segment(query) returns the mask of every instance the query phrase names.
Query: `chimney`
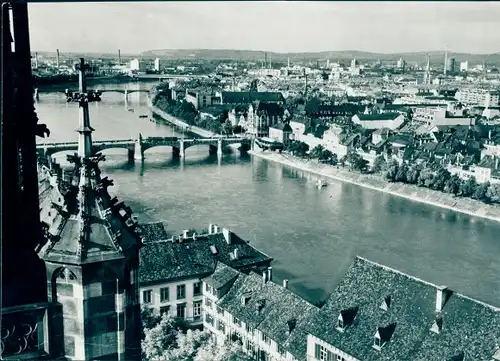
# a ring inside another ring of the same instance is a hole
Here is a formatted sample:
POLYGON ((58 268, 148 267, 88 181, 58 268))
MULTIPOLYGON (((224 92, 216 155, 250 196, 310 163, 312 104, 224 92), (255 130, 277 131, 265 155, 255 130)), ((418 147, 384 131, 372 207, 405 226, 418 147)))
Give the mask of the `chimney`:
POLYGON ((59 49, 56 49, 56 64, 57 68, 59 68, 60 62, 60 58, 59 49))
POLYGON ((236 247, 233 252, 234 259, 237 260, 239 259, 239 251, 236 247))
POLYGON ((232 243, 231 240, 232 236, 232 232, 229 230, 225 228, 223 228, 222 232, 227 243, 228 244, 230 245, 232 243))
POLYGON ((436 312, 441 312, 446 303, 451 295, 451 291, 450 290, 449 291, 447 286, 439 286, 437 287, 436 298, 436 312))
POLYGON ((272 267, 268 267, 267 272, 267 280, 270 281, 272 280, 272 267))
POLYGON ((288 287, 288 281, 289 280, 285 279, 283 281, 283 288, 287 289, 288 287))
POLYGON ((122 50, 118 49, 118 65, 121 65, 121 51, 122 50))
POLYGON ((132 220, 135 222, 139 221, 138 220, 138 217, 136 216, 132 216, 132 220))
POLYGON ((182 235, 183 239, 187 239, 188 237, 188 230, 183 230, 183 237, 182 235))
POLYGON ((208 233, 209 235, 213 233, 213 226, 214 226, 213 224, 209 224, 208 231, 208 233))
POLYGON ((266 270, 262 272, 263 281, 264 285, 267 281, 267 278, 268 274, 267 270, 266 270))
POLYGON ((215 234, 219 233, 219 226, 217 225, 213 225, 213 234, 215 234))

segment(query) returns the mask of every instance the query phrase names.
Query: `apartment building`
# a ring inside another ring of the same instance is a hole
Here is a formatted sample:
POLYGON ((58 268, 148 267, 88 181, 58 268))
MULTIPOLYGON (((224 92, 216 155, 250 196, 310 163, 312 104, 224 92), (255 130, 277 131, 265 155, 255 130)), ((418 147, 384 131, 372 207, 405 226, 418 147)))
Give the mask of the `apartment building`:
POLYGON ((391 360, 398 361, 489 360, 500 360, 500 309, 454 292, 444 286, 435 285, 382 265, 357 257, 327 302, 309 322, 307 341, 307 361, 327 360, 366 361, 391 360))
POLYGON ((463 89, 459 90, 456 94, 456 99, 460 102, 467 105, 477 105, 487 107, 499 107, 499 100, 500 92, 484 89, 471 88, 469 89, 463 89))
POLYGON ((282 286, 272 282, 272 269, 264 270, 261 275, 252 272, 247 275, 241 273, 220 263, 215 272, 210 276, 203 279, 204 305, 205 314, 203 326, 212 333, 218 343, 231 342, 237 341, 241 342, 245 351, 259 360, 266 361, 270 360, 285 361, 304 360, 306 356, 306 331, 304 327, 308 321, 319 309, 293 293, 287 287, 288 281, 284 281, 282 286))
POLYGON ((181 236, 168 239, 159 239, 155 235, 161 232, 157 223, 155 233, 148 240, 144 236, 149 233, 144 228, 140 231, 144 241, 144 245, 140 252, 139 280, 140 286, 140 298, 141 306, 151 308, 158 313, 168 312, 175 317, 181 318, 194 325, 201 324, 202 308, 202 287, 201 278, 208 276, 213 273, 218 262, 228 265, 243 273, 247 273, 254 269, 258 271, 268 268, 272 262, 271 258, 259 251, 227 229, 211 224, 207 234, 197 234, 185 230, 181 236))

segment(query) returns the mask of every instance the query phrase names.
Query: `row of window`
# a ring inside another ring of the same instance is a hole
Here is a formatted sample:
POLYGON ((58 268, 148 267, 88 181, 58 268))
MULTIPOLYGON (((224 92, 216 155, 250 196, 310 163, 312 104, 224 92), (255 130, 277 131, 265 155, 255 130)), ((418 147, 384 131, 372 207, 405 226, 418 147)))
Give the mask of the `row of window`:
POLYGON ((316 344, 315 347, 315 357, 317 360, 324 361, 345 361, 347 360, 343 357, 328 350, 323 346, 316 344))
MULTIPOLYGON (((166 302, 170 301, 170 287, 164 287, 160 289, 160 302, 166 302)), ((176 290, 176 300, 186 299, 186 285, 177 285, 176 290)), ((152 290, 144 290, 142 299, 144 304, 148 304, 152 303, 152 290)), ((197 282, 193 284, 193 296, 198 296, 202 294, 202 289, 201 282, 197 282)))
MULTIPOLYGON (((175 317, 180 318, 186 318, 186 305, 185 303, 181 303, 176 305, 176 311, 174 315, 175 317)), ((193 318, 197 319, 201 317, 202 311, 202 302, 200 301, 197 301, 193 302, 193 318)), ((166 306, 160 307, 160 314, 167 313, 171 313, 171 307, 172 306, 168 305, 166 306)))

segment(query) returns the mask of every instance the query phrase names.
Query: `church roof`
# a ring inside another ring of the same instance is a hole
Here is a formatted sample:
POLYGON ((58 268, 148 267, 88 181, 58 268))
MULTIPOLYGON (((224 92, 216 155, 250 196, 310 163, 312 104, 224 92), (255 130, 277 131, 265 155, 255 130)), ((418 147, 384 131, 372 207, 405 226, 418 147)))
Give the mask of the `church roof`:
POLYGON ((46 236, 47 242, 40 251, 41 258, 48 261, 75 264, 91 263, 114 259, 122 258, 124 252, 141 244, 140 238, 134 230, 136 224, 131 218, 131 210, 107 192, 107 187, 113 183, 107 177, 101 178, 97 163, 104 158, 99 156, 85 159, 80 163, 79 158, 73 157, 75 161, 73 177, 65 182, 55 175, 51 175, 45 180, 40 192, 41 220, 46 230, 46 236))
POLYGON ((40 257, 46 261, 59 263, 79 265, 123 258, 128 250, 137 250, 142 244, 140 236, 134 231, 138 224, 131 219, 132 211, 115 197, 111 197, 106 189, 114 183, 106 177, 102 178, 98 163, 106 158, 99 153, 93 155, 91 134, 93 130, 90 124, 88 105, 89 99, 87 95, 84 74, 85 64, 81 58, 80 71, 80 88, 78 101, 81 114, 79 123, 78 154, 68 156, 68 161, 74 165, 70 179, 66 180, 61 179, 62 172, 60 167, 56 167, 56 174, 51 174, 43 180, 44 186, 40 188, 40 215, 46 241, 39 251, 40 257))

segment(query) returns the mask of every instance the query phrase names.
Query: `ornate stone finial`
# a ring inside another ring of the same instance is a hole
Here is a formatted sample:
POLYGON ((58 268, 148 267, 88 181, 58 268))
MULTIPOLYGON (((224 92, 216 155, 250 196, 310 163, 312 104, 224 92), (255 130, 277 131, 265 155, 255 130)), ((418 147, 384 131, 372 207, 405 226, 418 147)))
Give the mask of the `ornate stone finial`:
POLYGON ((77 153, 75 153, 71 155, 67 155, 67 161, 72 164, 75 164, 76 167, 81 167, 82 163, 80 158, 77 153))

